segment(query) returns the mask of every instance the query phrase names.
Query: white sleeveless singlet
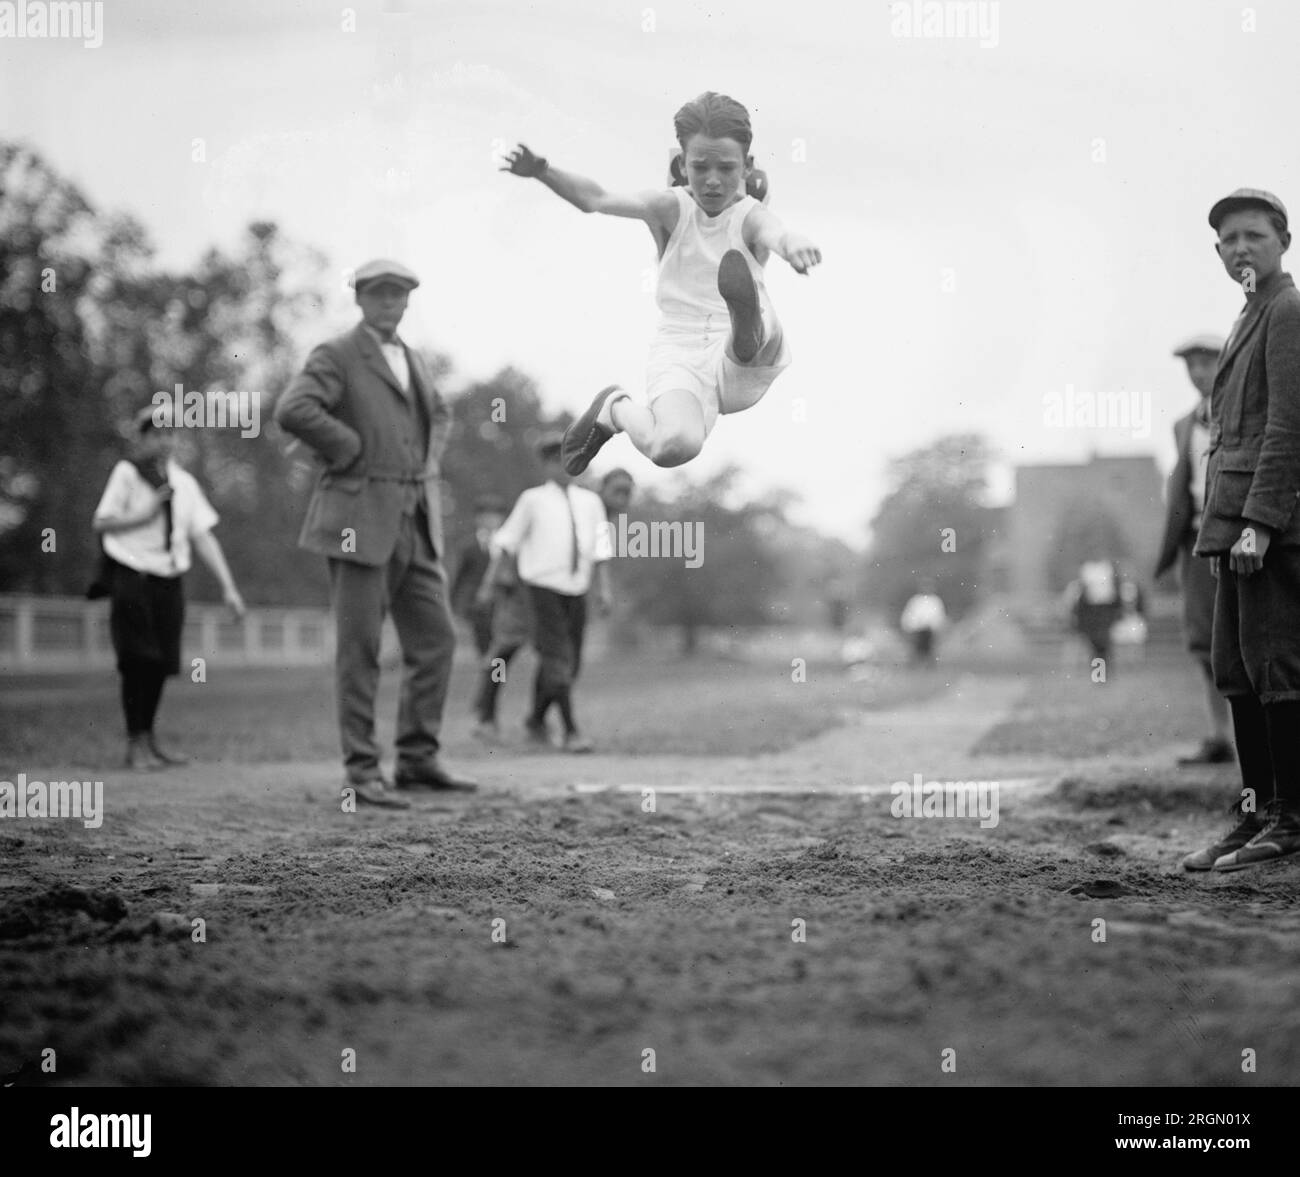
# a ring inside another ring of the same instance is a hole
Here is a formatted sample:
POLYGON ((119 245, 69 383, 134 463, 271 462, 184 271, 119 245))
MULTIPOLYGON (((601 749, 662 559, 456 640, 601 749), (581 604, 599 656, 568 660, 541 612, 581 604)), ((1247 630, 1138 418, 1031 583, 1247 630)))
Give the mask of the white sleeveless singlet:
POLYGON ((672 188, 679 205, 678 219, 659 264, 656 298, 661 318, 650 349, 646 388, 650 399, 676 388, 693 393, 701 404, 707 429, 711 429, 719 413, 737 412, 757 402, 775 377, 791 362, 783 337, 774 363, 760 367, 738 365, 725 354, 730 330, 729 311, 716 286, 721 257, 730 249, 738 250, 746 259, 757 287, 768 334, 781 332, 763 281, 763 268, 742 237, 745 218, 759 202, 747 195, 711 219, 683 187, 672 188))

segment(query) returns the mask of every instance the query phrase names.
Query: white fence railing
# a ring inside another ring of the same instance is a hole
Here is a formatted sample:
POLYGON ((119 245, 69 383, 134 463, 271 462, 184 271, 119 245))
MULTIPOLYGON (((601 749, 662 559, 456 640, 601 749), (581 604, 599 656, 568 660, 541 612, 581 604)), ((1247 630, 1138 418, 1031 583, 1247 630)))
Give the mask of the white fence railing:
MULTIPOLYGON (((188 602, 181 652, 184 659, 202 657, 213 664, 274 666, 306 665, 327 662, 333 658, 334 629, 328 608, 251 608, 241 620, 234 621, 222 605, 188 602)), ((88 601, 81 598, 0 594, 0 674, 99 668, 115 665, 109 627, 109 601, 88 601)))

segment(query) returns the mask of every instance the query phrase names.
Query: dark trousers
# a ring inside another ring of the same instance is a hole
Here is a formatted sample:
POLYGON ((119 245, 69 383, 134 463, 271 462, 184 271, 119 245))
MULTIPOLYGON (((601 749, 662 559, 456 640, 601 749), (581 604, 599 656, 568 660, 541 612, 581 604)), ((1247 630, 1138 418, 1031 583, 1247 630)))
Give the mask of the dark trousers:
POLYGON ((489 647, 484 660, 474 704, 475 713, 479 722, 491 724, 496 722, 497 699, 501 687, 504 683, 508 666, 518 652, 526 643, 526 639, 522 636, 506 641, 498 641, 489 647))
POLYGON ((534 686, 533 708, 529 723, 539 727, 544 721, 546 713, 553 704, 559 708, 567 733, 577 731, 573 717, 571 688, 579 673, 586 620, 586 597, 568 595, 529 585, 534 614, 534 643, 540 659, 534 686))
POLYGON ((1081 602, 1077 608, 1077 621, 1078 629, 1090 646, 1094 658, 1100 658, 1109 663, 1111 652, 1111 629, 1121 615, 1121 608, 1118 603, 1096 604, 1081 602))
POLYGON ((445 574, 430 542, 422 508, 415 515, 404 515, 395 551, 386 565, 374 567, 330 558, 331 601, 336 623, 336 686, 339 724, 346 775, 353 782, 380 777, 380 754, 375 735, 374 705, 379 680, 381 631, 385 615, 391 611, 401 647, 403 666, 396 739, 398 767, 416 768, 436 756, 456 637, 447 604, 445 574))
POLYGON ((470 615, 470 620, 477 650, 480 655, 486 655, 491 647, 492 631, 492 606, 483 607, 476 606, 470 615))
POLYGON ((1227 554, 1215 557, 1219 562, 1211 655, 1217 689, 1226 696, 1256 694, 1264 704, 1300 700, 1300 548, 1270 547, 1261 570, 1249 577, 1229 572, 1227 554))
POLYGON ((180 647, 185 607, 182 583, 180 577, 161 577, 138 572, 114 562, 109 562, 110 630, 120 677, 120 696, 128 735, 134 737, 152 732, 166 678, 179 673, 180 647))

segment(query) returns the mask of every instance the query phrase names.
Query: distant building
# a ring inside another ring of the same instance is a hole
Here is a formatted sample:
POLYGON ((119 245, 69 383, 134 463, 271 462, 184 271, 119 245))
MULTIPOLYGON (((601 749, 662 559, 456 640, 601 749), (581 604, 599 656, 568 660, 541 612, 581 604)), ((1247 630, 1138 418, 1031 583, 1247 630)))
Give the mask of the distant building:
POLYGON ((1094 555, 1115 558, 1148 595, 1152 589, 1150 573, 1163 528, 1163 479, 1152 456, 1093 457, 1085 464, 1022 465, 1016 469, 1015 501, 1008 507, 1004 530, 1005 546, 998 554, 1006 573, 1007 587, 1015 599, 1030 605, 1058 596, 1074 576, 1081 561, 1094 555))

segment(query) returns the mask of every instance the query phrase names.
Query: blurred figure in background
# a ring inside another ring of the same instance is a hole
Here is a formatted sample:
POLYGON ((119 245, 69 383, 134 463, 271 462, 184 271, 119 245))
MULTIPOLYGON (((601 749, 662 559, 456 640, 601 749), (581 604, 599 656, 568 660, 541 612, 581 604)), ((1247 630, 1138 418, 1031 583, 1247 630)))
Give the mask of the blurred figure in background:
POLYGON ((1112 658, 1113 628, 1124 613, 1121 573, 1115 561, 1095 553, 1081 564, 1076 580, 1067 589, 1066 594, 1074 629, 1084 638, 1094 659, 1100 659, 1109 665, 1112 658))
POLYGON ((616 523, 620 514, 626 513, 630 505, 635 483, 630 473, 623 468, 615 468, 604 475, 600 483, 598 492, 605 509, 607 522, 616 523))
POLYGON ((1210 406, 1216 368, 1223 341, 1220 336, 1203 334, 1186 341, 1172 353, 1184 360, 1189 378, 1201 397, 1196 407, 1175 422, 1173 426, 1178 458, 1167 483, 1165 532, 1154 574, 1158 577, 1177 564, 1183 601, 1183 624, 1188 650, 1199 666, 1207 720, 1206 734, 1197 750, 1178 759, 1180 765, 1230 763, 1234 758, 1229 728, 1229 704, 1214 684, 1211 651, 1216 584, 1210 561, 1192 555, 1206 499, 1206 476, 1210 442, 1210 406))
MULTIPOLYGON (((493 539, 493 555, 482 594, 487 595, 503 561, 515 558, 519 575, 532 601, 533 639, 539 658, 531 714, 525 725, 529 740, 538 745, 551 747, 546 718, 552 706, 559 711, 563 727, 563 749, 572 753, 590 753, 593 744, 580 734, 574 714, 572 687, 580 671, 589 590, 595 585, 597 606, 608 613, 611 597, 605 565, 610 556, 605 506, 597 494, 573 484, 561 457, 562 435, 545 437, 538 447, 546 482, 523 492, 493 539)), ((484 688, 500 685, 487 680, 484 688)))
POLYGON ((912 646, 912 660, 915 665, 933 666, 937 659, 935 646, 938 635, 947 623, 946 609, 933 581, 926 579, 919 583, 917 591, 907 602, 902 612, 899 627, 909 636, 912 646))
POLYGON ((121 681, 121 698, 127 729, 126 768, 134 770, 152 770, 188 762, 183 754, 165 751, 159 744, 153 727, 166 679, 180 673, 180 644, 185 614, 181 577, 191 566, 191 551, 196 552, 221 583, 223 598, 237 619, 246 611, 213 530, 219 519, 194 478, 174 461, 174 432, 169 421, 156 425, 157 409, 145 408, 134 418, 131 458, 116 463, 94 515, 93 528, 102 536, 103 560, 88 597, 111 597, 111 634, 121 681))
POLYGON ((450 593, 452 612, 470 625, 479 656, 487 655, 491 643, 493 602, 478 603, 478 592, 490 562, 490 543, 492 536, 505 520, 505 505, 500 497, 492 495, 480 496, 475 505, 475 535, 459 551, 450 593))
MULTIPOLYGON (((625 650, 635 649, 640 639, 638 628, 635 594, 632 590, 632 568, 622 559, 612 557, 609 562, 600 567, 606 571, 611 591, 611 599, 604 623, 611 644, 625 650)), ((617 540, 620 517, 628 513, 635 488, 634 478, 624 468, 614 468, 605 474, 596 489, 605 507, 610 552, 617 556, 617 540)))

